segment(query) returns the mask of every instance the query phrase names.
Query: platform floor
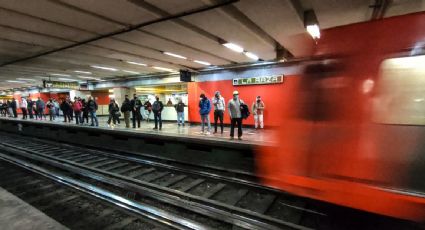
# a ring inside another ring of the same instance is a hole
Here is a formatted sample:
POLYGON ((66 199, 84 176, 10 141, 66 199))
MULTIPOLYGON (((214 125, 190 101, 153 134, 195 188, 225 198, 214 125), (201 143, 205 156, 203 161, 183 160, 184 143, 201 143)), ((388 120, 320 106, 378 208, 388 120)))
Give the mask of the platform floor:
POLYGON ((38 210, 7 191, 0 187, 0 229, 5 230, 62 230, 69 229, 64 226, 38 210))
MULTIPOLYGON (((211 135, 202 134, 200 125, 188 124, 184 126, 179 126, 174 122, 163 122, 163 126, 161 131, 157 130, 153 130, 154 126, 154 121, 147 122, 142 120, 140 128, 132 128, 132 121, 130 121, 130 128, 126 128, 123 120, 121 120, 121 124, 113 127, 107 125, 108 116, 98 117, 99 123, 99 128, 104 129, 120 130, 124 131, 135 132, 151 133, 160 135, 183 136, 202 139, 208 139, 224 141, 230 141, 230 127, 224 127, 224 133, 220 134, 220 128, 218 127, 218 134, 213 134, 214 127, 211 123, 211 135)), ((235 129, 235 139, 231 142, 239 142, 248 144, 263 145, 271 145, 275 144, 272 139, 275 130, 263 129, 243 128, 243 141, 237 140, 237 129, 235 129)), ((61 125, 76 125, 75 120, 69 123, 63 122, 63 117, 55 118, 57 119, 51 122, 47 116, 47 120, 30 120, 36 122, 42 122, 53 123, 61 125)), ((22 118, 10 118, 0 117, 6 119, 14 119, 18 120, 22 118)), ((83 126, 90 126, 85 122, 83 126)))

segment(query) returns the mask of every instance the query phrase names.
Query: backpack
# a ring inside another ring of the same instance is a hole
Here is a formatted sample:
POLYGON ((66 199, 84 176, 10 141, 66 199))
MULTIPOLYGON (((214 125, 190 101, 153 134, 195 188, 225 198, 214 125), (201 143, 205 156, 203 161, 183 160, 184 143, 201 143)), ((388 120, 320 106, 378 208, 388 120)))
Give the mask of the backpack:
POLYGON ((243 119, 247 119, 250 115, 249 109, 247 105, 243 103, 241 103, 240 106, 241 111, 241 115, 243 119))

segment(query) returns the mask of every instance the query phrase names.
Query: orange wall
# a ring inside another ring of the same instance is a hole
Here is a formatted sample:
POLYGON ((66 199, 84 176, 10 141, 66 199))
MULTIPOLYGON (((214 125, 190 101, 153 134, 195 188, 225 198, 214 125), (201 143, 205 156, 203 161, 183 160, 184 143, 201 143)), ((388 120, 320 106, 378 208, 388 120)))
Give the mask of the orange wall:
POLYGON ((92 91, 91 94, 93 97, 97 98, 96 103, 97 101, 98 105, 108 105, 110 101, 109 94, 108 92, 100 92, 92 91))
MULTIPOLYGON (((264 115, 265 126, 276 126, 280 125, 282 117, 281 111, 285 109, 289 109, 285 101, 290 97, 292 89, 296 86, 298 79, 296 76, 285 76, 283 84, 258 85, 238 86, 232 86, 232 80, 228 80, 205 82, 191 82, 188 84, 189 106, 189 120, 192 122, 200 122, 200 118, 198 106, 200 93, 204 93, 210 100, 214 95, 215 91, 220 91, 226 102, 226 108, 228 102, 232 97, 233 90, 239 91, 240 97, 250 108, 258 95, 262 97, 266 107, 264 115)), ((244 124, 253 125, 254 121, 252 114, 247 120, 244 120, 244 124)), ((225 118, 224 120, 226 124, 230 124, 230 119, 226 110, 225 118)), ((213 112, 210 112, 210 118, 213 122, 213 112)))

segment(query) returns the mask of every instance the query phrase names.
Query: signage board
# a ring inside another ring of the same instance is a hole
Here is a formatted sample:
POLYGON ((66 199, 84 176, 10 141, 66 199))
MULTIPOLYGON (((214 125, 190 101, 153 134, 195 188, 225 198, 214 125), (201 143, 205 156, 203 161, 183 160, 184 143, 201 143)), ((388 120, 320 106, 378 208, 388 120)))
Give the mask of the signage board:
POLYGON ((233 81, 233 85, 236 86, 251 85, 270 84, 276 84, 283 83, 283 75, 274 75, 270 76, 264 76, 245 78, 234 78, 233 81))
POLYGON ((77 82, 68 82, 50 81, 45 81, 47 80, 43 81, 43 87, 46 88, 53 88, 66 89, 70 89, 79 90, 80 88, 80 84, 77 82))

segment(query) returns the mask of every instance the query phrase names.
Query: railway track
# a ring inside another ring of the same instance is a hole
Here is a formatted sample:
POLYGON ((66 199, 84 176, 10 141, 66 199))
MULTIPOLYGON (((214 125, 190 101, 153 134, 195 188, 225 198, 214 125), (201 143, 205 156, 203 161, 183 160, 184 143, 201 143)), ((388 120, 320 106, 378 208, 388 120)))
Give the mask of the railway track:
POLYGON ((145 203, 172 212, 167 216, 179 215, 188 222, 192 221, 195 229, 203 228, 201 223, 208 223, 204 226, 211 226, 215 229, 243 228, 248 229, 333 229, 330 216, 320 207, 324 204, 284 193, 260 185, 251 179, 246 179, 246 175, 228 175, 228 171, 224 171, 208 169, 208 172, 194 166, 165 164, 161 162, 128 155, 79 147, 72 145, 59 144, 40 139, 28 138, 0 133, 1 148, 5 154, 1 154, 0 158, 13 158, 23 164, 28 161, 55 171, 60 171, 78 178, 84 178, 86 184, 95 185, 112 193, 119 194, 135 203, 145 203))

